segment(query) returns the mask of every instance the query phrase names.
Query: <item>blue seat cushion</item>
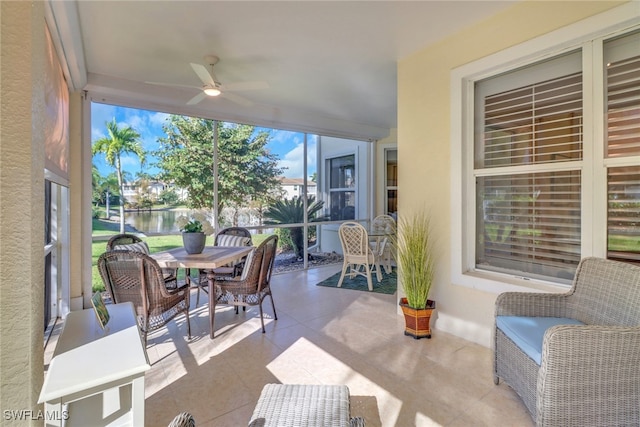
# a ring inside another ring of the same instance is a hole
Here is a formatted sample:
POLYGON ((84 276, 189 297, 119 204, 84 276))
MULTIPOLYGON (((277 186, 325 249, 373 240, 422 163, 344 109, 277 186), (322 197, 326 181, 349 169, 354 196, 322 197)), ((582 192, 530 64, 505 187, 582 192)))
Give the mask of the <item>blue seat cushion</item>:
POLYGON ((507 316, 496 316, 496 326, 521 349, 526 354, 539 365, 541 364, 541 356, 543 340, 545 332, 548 328, 558 325, 583 325, 584 323, 571 318, 541 317, 507 316))

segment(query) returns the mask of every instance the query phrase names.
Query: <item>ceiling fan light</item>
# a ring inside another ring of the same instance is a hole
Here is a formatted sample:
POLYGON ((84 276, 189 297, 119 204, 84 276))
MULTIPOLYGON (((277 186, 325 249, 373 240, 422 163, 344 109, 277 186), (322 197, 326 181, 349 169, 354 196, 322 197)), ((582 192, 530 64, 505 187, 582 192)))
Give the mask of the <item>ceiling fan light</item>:
POLYGON ((212 87, 208 87, 204 89, 204 93, 209 96, 215 97, 221 94, 221 92, 218 88, 212 87))

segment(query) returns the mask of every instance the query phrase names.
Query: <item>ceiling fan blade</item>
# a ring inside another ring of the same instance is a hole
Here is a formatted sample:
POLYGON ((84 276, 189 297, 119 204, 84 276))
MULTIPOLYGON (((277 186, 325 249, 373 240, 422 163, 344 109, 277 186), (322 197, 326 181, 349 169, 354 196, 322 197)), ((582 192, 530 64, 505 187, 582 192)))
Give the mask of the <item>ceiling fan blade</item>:
POLYGON ((199 103, 200 102, 207 96, 204 92, 201 92, 195 96, 187 102, 187 105, 194 105, 199 103))
POLYGON ((194 63, 189 63, 202 82, 207 85, 214 87, 216 86, 213 76, 209 72, 203 65, 194 63))
POLYGON ((257 90, 268 89, 270 85, 266 82, 262 81, 248 81, 244 82, 241 82, 225 84, 221 84, 222 90, 231 91, 240 91, 257 90))
POLYGON ((230 100, 231 101, 243 106, 248 107, 252 106, 253 102, 245 98, 235 94, 227 92, 222 92, 221 96, 230 100))

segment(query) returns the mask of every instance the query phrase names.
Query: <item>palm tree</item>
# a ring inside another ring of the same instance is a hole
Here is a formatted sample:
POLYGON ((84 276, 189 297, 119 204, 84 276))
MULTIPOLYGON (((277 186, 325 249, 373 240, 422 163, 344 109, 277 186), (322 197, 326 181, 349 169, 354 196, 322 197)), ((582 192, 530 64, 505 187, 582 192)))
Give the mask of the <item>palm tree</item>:
MULTIPOLYGON (((304 199, 301 197, 294 197, 291 199, 284 199, 278 200, 274 203, 265 211, 264 216, 267 218, 264 223, 268 225, 304 223, 304 199)), ((309 222, 316 222, 326 220, 328 216, 324 215, 318 216, 318 212, 323 208, 324 201, 316 201, 314 196, 308 196, 307 201, 307 216, 309 222)), ((294 227, 289 229, 293 246, 298 259, 304 258, 304 235, 302 227, 294 227)))
POLYGON ((92 149, 92 154, 103 153, 107 162, 110 166, 115 167, 118 180, 118 186, 120 194, 120 233, 124 233, 125 229, 124 214, 124 199, 123 176, 121 161, 122 154, 136 154, 143 165, 145 160, 145 152, 141 144, 140 135, 136 130, 127 125, 119 128, 114 117, 111 122, 106 122, 108 136, 94 141, 92 149))

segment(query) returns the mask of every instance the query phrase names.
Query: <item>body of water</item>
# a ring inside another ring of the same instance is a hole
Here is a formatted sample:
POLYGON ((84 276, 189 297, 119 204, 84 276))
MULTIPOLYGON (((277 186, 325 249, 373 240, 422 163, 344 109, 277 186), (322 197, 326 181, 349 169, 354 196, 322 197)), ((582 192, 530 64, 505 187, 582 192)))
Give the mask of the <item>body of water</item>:
POLYGON ((152 211, 128 212, 125 213, 125 222, 140 232, 147 234, 162 234, 179 233, 179 229, 175 223, 177 217, 188 212, 187 210, 154 210, 152 211))

